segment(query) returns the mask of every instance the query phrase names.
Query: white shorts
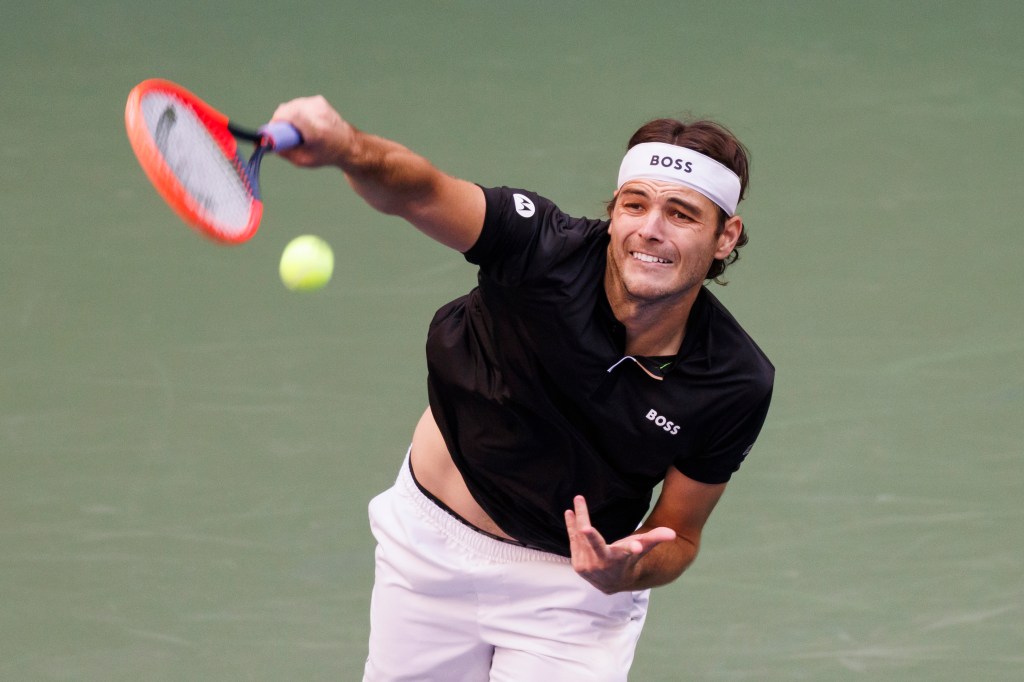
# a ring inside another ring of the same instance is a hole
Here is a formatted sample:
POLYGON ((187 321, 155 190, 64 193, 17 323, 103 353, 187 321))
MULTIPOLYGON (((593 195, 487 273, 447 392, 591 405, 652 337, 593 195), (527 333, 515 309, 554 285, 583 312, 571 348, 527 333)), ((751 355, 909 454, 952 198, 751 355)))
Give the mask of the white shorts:
POLYGON ((377 541, 375 582, 371 605, 371 628, 364 682, 418 681, 423 682, 625 682, 646 614, 649 590, 605 595, 578 576, 564 557, 496 540, 469 527, 423 494, 412 478, 407 458, 394 486, 370 501, 371 528, 377 541))

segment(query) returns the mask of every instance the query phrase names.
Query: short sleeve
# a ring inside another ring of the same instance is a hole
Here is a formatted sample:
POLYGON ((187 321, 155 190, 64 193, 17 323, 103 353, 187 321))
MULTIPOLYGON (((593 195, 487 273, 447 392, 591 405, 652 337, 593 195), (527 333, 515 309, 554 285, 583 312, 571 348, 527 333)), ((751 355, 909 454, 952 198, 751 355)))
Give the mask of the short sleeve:
POLYGON ((675 467, 688 477, 701 482, 711 484, 726 483, 740 467, 752 449, 766 419, 772 395, 772 389, 770 383, 765 393, 758 392, 759 398, 751 401, 752 405, 737 418, 734 411, 730 410, 721 418, 719 427, 713 431, 711 439, 704 447, 700 455, 675 462, 675 467))
POLYGON ((505 187, 483 189, 486 201, 486 210, 484 224, 478 240, 464 255, 467 261, 480 267, 482 275, 503 285, 517 285, 543 277, 551 265, 568 253, 575 253, 593 231, 606 229, 602 221, 568 217, 550 200, 529 191, 505 187))

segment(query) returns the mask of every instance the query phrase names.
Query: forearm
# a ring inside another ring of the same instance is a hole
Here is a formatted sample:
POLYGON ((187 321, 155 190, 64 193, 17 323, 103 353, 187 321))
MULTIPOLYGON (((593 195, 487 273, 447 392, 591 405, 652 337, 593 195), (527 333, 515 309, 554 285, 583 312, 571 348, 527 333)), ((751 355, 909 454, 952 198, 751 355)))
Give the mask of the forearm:
POLYGON ((663 586, 676 580, 695 560, 698 552, 697 545, 683 538, 677 537, 674 541, 662 543, 643 556, 633 565, 632 569, 624 578, 623 582, 616 591, 637 590, 663 586))
POLYGON ((355 191, 372 207, 384 213, 402 217, 432 239, 463 253, 474 244, 482 228, 485 210, 483 194, 478 186, 443 173, 425 158, 400 144, 374 135, 354 130, 354 136, 348 152, 339 158, 338 165, 355 191))
POLYGON ((340 168, 355 191, 372 207, 384 213, 410 219, 415 212, 413 207, 425 205, 439 190, 439 181, 442 175, 428 160, 396 142, 354 129, 349 146, 338 154, 335 164, 340 168))

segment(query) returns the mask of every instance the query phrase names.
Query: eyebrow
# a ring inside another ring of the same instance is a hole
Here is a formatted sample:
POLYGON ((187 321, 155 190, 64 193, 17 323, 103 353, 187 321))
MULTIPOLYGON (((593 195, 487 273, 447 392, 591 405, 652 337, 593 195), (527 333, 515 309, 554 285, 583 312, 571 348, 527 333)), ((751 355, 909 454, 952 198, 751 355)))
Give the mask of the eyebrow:
MULTIPOLYGON (((675 197, 668 197, 665 202, 669 204, 674 204, 680 207, 698 217, 704 217, 704 211, 699 205, 681 198, 675 197)), ((621 194, 630 194, 639 196, 646 199, 650 198, 648 192, 642 189, 638 189, 628 187, 621 190, 621 194)))
POLYGON ((666 199, 666 203, 678 205, 695 216, 700 217, 704 217, 704 211, 699 205, 685 200, 674 197, 670 197, 666 199))

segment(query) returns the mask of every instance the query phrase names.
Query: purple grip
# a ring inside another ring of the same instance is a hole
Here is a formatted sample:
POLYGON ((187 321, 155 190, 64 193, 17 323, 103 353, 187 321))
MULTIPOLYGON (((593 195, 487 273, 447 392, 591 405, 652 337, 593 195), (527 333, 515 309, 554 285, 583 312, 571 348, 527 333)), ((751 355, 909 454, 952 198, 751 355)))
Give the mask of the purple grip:
POLYGON ((282 121, 274 121, 259 128, 259 133, 264 136, 266 145, 273 151, 278 152, 287 150, 300 145, 303 141, 301 133, 292 124, 282 121))

